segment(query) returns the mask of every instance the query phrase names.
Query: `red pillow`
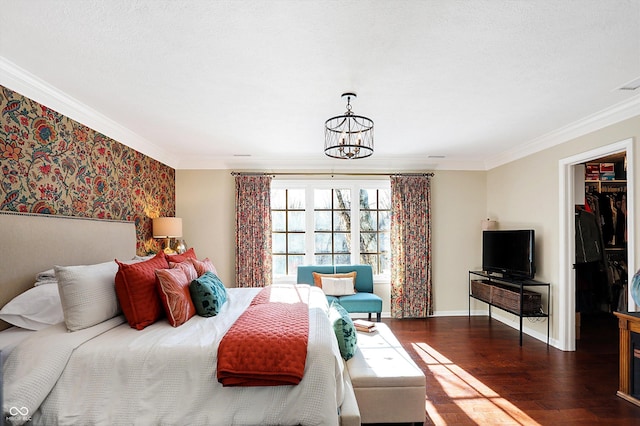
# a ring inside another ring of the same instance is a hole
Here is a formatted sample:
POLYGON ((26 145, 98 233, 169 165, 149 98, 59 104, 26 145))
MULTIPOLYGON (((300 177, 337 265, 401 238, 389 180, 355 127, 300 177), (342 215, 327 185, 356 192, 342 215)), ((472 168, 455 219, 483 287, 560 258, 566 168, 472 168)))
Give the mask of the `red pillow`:
POLYGON ((155 256, 147 261, 131 264, 125 264, 118 261, 119 269, 115 277, 115 288, 119 303, 128 322, 131 327, 140 330, 152 324, 162 316, 164 312, 161 299, 157 288, 155 270, 169 268, 164 252, 160 252, 155 256))
POLYGON ((178 327, 195 315, 196 311, 190 295, 190 282, 182 269, 177 268, 171 269, 160 269, 155 271, 158 281, 158 287, 160 296, 163 303, 164 309, 170 324, 174 327, 178 327))
POLYGON ((209 258, 205 258, 205 259, 201 261, 197 259, 188 259, 193 265, 197 273, 198 277, 202 276, 205 272, 212 272, 217 275, 217 271, 215 267, 209 258))
POLYGON ((177 263, 183 262, 189 258, 197 259, 197 257, 193 248, 188 249, 188 250, 181 254, 171 255, 166 255, 167 261, 177 263))

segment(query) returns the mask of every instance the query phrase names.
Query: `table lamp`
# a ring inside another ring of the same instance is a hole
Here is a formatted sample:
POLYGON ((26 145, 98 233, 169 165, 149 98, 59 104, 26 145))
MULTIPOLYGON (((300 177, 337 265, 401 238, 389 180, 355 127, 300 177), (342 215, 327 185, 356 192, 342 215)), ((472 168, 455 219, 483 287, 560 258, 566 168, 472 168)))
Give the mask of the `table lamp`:
POLYGON ((168 254, 175 253, 170 247, 170 238, 178 238, 182 237, 182 219, 174 217, 159 217, 153 219, 153 238, 165 238, 165 246, 163 251, 168 254))

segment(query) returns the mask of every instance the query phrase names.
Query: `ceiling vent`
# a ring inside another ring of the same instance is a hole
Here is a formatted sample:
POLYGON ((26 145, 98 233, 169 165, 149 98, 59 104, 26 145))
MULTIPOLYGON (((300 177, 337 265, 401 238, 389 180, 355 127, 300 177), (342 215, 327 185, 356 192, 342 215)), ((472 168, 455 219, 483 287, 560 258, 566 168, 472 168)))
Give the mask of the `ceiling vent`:
POLYGON ((618 88, 618 90, 621 90, 632 91, 637 89, 640 88, 640 77, 629 82, 618 88))

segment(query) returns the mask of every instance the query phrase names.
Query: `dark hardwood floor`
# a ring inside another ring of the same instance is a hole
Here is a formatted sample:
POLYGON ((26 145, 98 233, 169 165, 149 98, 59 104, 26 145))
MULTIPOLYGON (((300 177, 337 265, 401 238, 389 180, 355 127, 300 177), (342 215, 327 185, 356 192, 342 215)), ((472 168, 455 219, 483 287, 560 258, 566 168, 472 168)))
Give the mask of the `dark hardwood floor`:
POLYGON ((617 319, 610 313, 582 317, 581 336, 575 352, 563 352, 525 335, 522 348, 518 344, 518 331, 488 317, 435 317, 422 320, 404 320, 383 319, 426 375, 427 394, 425 403, 428 425, 640 425, 640 408, 616 396, 618 385, 618 334, 617 319))

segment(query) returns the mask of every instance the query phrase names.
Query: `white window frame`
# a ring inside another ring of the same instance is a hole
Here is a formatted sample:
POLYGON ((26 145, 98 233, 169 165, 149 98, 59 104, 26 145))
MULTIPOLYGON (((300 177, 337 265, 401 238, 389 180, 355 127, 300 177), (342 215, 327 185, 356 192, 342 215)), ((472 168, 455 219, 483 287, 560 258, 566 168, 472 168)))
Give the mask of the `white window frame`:
MULTIPOLYGON (((351 261, 359 264, 360 254, 360 240, 359 235, 360 225, 359 202, 359 189, 381 189, 390 190, 390 181, 387 177, 378 179, 360 179, 356 180, 346 179, 339 179, 324 180, 308 179, 303 180, 295 179, 284 179, 272 180, 271 189, 305 189, 305 251, 304 264, 310 265, 314 264, 315 243, 314 238, 314 189, 351 189, 351 261)), ((295 272, 288 275, 277 275, 273 273, 273 283, 295 283, 296 279, 295 272)), ((389 274, 376 274, 373 282, 390 282, 389 274)))

